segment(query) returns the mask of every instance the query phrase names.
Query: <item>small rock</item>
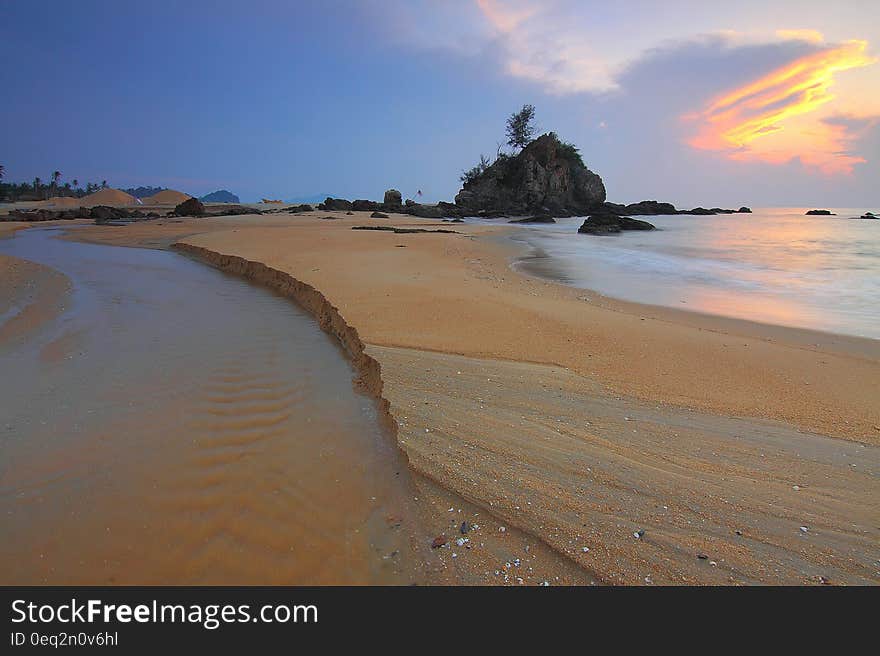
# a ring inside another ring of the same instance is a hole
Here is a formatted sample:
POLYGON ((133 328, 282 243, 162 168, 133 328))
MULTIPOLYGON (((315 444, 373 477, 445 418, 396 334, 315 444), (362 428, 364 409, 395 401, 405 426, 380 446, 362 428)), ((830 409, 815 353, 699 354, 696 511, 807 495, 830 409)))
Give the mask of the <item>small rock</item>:
POLYGON ((807 526, 800 526, 799 528, 800 532, 805 533, 807 533, 809 529, 807 526))
POLYGON ((582 551, 583 553, 587 553, 590 551, 589 547, 584 546, 583 548, 582 546, 582 551))
POLYGON ((742 530, 735 530, 735 534, 738 536, 742 536, 743 534, 742 530))
POLYGON ((820 575, 816 575, 815 579, 819 584, 824 585, 828 585, 830 584, 830 580, 824 576, 820 575))
POLYGON ((709 557, 705 554, 697 554, 697 558, 703 560, 707 560, 708 558, 709 557))
POLYGON ((470 525, 467 521, 463 521, 460 527, 460 533, 463 535, 467 534, 471 529, 470 525))
POLYGON ((633 535, 636 539, 640 539, 644 536, 645 532, 645 530, 644 529, 640 529, 633 533, 633 535))
POLYGON ((430 546, 434 549, 440 548, 444 546, 448 543, 448 539, 443 535, 435 537, 430 546))

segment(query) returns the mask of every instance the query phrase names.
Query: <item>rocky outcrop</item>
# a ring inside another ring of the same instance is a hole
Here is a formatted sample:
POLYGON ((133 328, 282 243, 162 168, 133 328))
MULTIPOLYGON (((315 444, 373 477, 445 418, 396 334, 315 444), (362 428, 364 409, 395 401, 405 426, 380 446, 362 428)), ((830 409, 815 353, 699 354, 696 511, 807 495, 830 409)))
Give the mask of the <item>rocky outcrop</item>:
POLYGON ((389 215, 381 212, 375 211, 371 213, 370 218, 389 218, 389 215))
POLYGON ((422 218, 426 218, 439 219, 444 217, 444 212, 438 205, 426 205, 417 203, 407 199, 403 211, 407 214, 422 218))
POLYGON ((256 208, 238 205, 235 205, 223 208, 216 212, 207 214, 207 216, 227 216, 250 215, 260 215, 266 213, 262 210, 256 208))
POLYGON ((687 214, 692 215, 711 215, 720 214, 751 213, 751 209, 745 206, 740 207, 739 210, 727 209, 716 207, 710 209, 699 207, 688 210, 677 209, 673 204, 654 200, 646 200, 626 205, 608 202, 604 203, 603 208, 608 212, 624 216, 646 215, 650 216, 687 214))
POLYGON ((513 215, 544 213, 556 216, 572 216, 586 213, 602 204, 607 196, 601 177, 586 167, 574 147, 563 143, 551 132, 536 139, 515 156, 501 156, 485 170, 466 181, 455 199, 455 205, 473 215, 487 211, 513 215))
POLYGON ((351 210, 356 211, 378 211, 380 204, 375 201, 359 199, 352 201, 351 206, 351 210))
POLYGON ((656 229, 654 225, 646 221, 618 215, 607 211, 600 211, 592 214, 586 219, 578 230, 579 233, 599 235, 608 234, 613 234, 629 230, 652 230, 656 229))
POLYGON ((672 215, 680 213, 673 204, 654 200, 646 200, 627 205, 623 205, 611 203, 606 203, 605 207, 622 216, 627 215, 672 215))
POLYGON ((315 210, 311 205, 307 204, 298 204, 300 205, 295 205, 284 208, 283 212, 288 213, 294 213, 311 212, 315 210))
POLYGON ((177 216, 201 216, 206 213, 204 204, 196 198, 191 198, 176 206, 173 213, 177 216))
POLYGON ((343 199, 336 199, 328 197, 324 202, 318 205, 318 210, 331 211, 345 211, 352 210, 352 204, 350 201, 343 199))
POLYGON ((395 189, 387 189, 384 194, 383 204, 388 207, 400 207, 402 204, 402 197, 401 192, 395 189))
POLYGON ((806 212, 805 215, 813 215, 826 216, 835 215, 830 210, 824 209, 814 209, 806 212))

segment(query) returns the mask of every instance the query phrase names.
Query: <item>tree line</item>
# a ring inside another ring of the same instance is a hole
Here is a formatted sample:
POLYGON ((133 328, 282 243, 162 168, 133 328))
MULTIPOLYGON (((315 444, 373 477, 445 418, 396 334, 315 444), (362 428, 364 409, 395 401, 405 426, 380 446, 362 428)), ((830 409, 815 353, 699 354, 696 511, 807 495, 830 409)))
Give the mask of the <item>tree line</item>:
POLYGON ((62 183, 62 172, 54 170, 45 182, 41 177, 35 177, 31 182, 4 182, 5 167, 0 164, 0 200, 14 201, 27 200, 45 200, 51 197, 66 197, 79 198, 108 187, 107 181, 103 179, 100 183, 88 182, 83 187, 77 178, 62 183))

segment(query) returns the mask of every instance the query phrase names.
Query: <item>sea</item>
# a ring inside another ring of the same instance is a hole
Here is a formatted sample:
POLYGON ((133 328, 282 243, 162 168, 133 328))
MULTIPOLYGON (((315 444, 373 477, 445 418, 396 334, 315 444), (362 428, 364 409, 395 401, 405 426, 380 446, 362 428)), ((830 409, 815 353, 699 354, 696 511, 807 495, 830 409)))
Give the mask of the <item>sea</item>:
POLYGON ((876 339, 880 339, 880 220, 855 219, 869 211, 879 214, 878 208, 828 208, 834 216, 805 215, 808 208, 757 208, 750 214, 712 215, 639 216, 657 226, 657 231, 629 232, 603 237, 576 233, 584 217, 558 219, 556 224, 528 224, 511 238, 528 244, 529 253, 516 264, 519 269, 619 299, 759 322, 876 339))

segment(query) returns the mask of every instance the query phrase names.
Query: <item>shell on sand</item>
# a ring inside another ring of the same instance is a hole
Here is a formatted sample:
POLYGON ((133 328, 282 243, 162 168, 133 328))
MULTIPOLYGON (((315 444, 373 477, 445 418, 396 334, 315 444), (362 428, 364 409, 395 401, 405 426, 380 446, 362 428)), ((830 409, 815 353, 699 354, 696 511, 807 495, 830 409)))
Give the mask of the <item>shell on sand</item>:
POLYGON ((142 202, 146 205, 177 205, 191 198, 191 196, 175 190, 167 189, 148 197, 142 199, 142 202))
POLYGON ((79 206, 91 207, 100 205, 113 206, 117 207, 134 205, 138 204, 136 198, 120 190, 111 188, 105 188, 79 199, 79 206))

